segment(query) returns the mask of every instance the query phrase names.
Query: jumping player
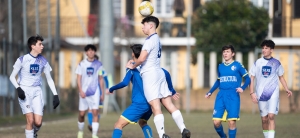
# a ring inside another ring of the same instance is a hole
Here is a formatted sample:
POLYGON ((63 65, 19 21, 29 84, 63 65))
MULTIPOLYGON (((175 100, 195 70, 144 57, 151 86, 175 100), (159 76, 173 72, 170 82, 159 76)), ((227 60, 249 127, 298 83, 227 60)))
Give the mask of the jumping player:
MULTIPOLYGON (((130 81, 131 81, 133 86, 132 89, 132 104, 124 111, 119 119, 115 124, 115 128, 113 132, 112 138, 120 138, 122 135, 122 130, 126 125, 131 124, 136 124, 138 120, 138 122, 143 131, 144 135, 145 138, 152 138, 152 132, 151 128, 147 124, 147 120, 151 117, 152 113, 151 108, 146 99, 144 95, 142 79, 140 75, 139 68, 134 68, 136 69, 127 69, 127 72, 125 77, 122 82, 110 88, 109 91, 111 94, 114 90, 119 89, 128 86, 130 81)), ((137 61, 137 60, 140 55, 141 49, 142 49, 142 45, 138 44, 134 44, 136 45, 131 46, 132 51, 132 55, 133 61, 137 61)), ((167 78, 169 86, 169 88, 172 93, 174 99, 177 100, 179 97, 178 93, 173 88, 170 75, 167 71, 163 69, 167 78)))

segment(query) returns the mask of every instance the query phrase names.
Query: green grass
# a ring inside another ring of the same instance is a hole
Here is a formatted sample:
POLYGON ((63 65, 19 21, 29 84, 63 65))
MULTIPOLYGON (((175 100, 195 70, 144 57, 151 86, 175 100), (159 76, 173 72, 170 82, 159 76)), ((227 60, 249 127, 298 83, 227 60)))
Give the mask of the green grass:
MULTIPOLYGON (((49 121, 44 121, 42 128, 38 134, 40 138, 76 138, 78 129, 77 124, 77 112, 72 115, 68 114, 61 117, 55 115, 49 116, 45 117, 49 121)), ((211 113, 205 112, 193 112, 188 115, 182 112, 187 127, 192 133, 192 138, 219 138, 213 127, 211 117, 211 113)), ((263 136, 261 126, 260 116, 258 113, 254 114, 248 113, 241 113, 240 116, 241 120, 237 122, 237 138, 262 138, 263 136)), ((299 114, 279 114, 276 118, 276 134, 275 132, 277 138, 298 138, 300 135, 300 124, 298 120, 299 118, 299 114)), ((114 127, 114 123, 116 122, 120 115, 116 113, 112 113, 101 117, 100 124, 100 129, 98 135, 101 138, 110 138, 114 127)), ((0 131, 1 137, 10 138, 17 138, 24 137, 24 129, 25 123, 20 124, 16 125, 12 125, 3 127, 3 122, 1 122, 0 131)), ((164 112, 165 119, 165 123, 166 133, 173 138, 180 138, 181 136, 178 129, 173 120, 170 114, 164 112)), ((140 125, 127 125, 123 130, 123 138, 142 138, 143 134, 139 126, 140 125)), ((156 138, 158 137, 153 121, 153 117, 150 117, 149 124, 152 128, 153 133, 156 138)), ((84 137, 91 137, 91 134, 86 127, 87 123, 85 123, 84 137)), ((224 130, 227 134, 228 127, 226 122, 223 123, 224 130)))

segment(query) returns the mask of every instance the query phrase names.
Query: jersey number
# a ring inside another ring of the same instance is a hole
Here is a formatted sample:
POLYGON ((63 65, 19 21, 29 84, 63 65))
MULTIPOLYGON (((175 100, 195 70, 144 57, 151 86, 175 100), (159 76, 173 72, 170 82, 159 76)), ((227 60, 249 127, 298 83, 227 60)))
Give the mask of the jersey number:
POLYGON ((159 48, 157 57, 160 58, 161 56, 161 46, 159 42, 159 48))

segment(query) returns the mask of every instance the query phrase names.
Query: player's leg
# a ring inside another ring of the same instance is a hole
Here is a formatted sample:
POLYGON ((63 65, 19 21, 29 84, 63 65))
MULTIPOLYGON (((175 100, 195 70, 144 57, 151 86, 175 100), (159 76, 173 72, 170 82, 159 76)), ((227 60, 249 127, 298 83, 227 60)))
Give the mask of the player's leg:
POLYGON ((31 113, 29 113, 25 114, 27 123, 26 125, 25 132, 26 138, 33 138, 34 136, 34 132, 33 127, 34 119, 32 111, 31 113))
POLYGON ((224 117, 225 110, 225 106, 223 102, 223 97, 224 93, 223 91, 219 91, 215 100, 213 115, 213 120, 214 128, 218 134, 221 138, 226 138, 226 134, 224 132, 223 127, 221 123, 224 117))
POLYGON ((97 134, 98 132, 99 127, 98 116, 98 112, 99 114, 98 110, 99 106, 100 95, 98 91, 99 89, 95 92, 95 94, 91 96, 89 96, 85 98, 88 104, 90 110, 91 108, 93 116, 92 127, 92 137, 94 138, 98 138, 97 134))
POLYGON ((122 130, 125 126, 129 124, 129 122, 122 117, 120 117, 116 123, 115 123, 113 132, 112 137, 113 138, 121 138, 122 134, 122 130))
POLYGON ((78 135, 77 137, 79 138, 83 138, 84 122, 84 119, 85 113, 88 108, 88 105, 86 101, 86 98, 81 98, 79 95, 79 107, 78 122, 78 126, 79 132, 78 130, 78 135))
POLYGON ((142 116, 139 120, 139 122, 138 122, 140 126, 141 127, 145 138, 151 138, 153 137, 152 133, 152 129, 151 128, 147 123, 147 122, 151 116, 152 114, 151 107, 149 106, 148 105, 148 109, 142 116))
POLYGON ((93 118, 92 125, 92 132, 93 136, 97 136, 97 134, 99 127, 98 115, 99 113, 98 114, 98 109, 92 109, 93 118))
POLYGON ((93 115, 91 110, 88 110, 87 116, 88 120, 88 128, 91 132, 92 130, 92 125, 91 127, 93 119, 93 115))
POLYGON ((21 86, 22 90, 23 89, 26 96, 27 97, 23 100, 22 100, 19 98, 18 97, 19 104, 22 110, 22 112, 25 116, 26 117, 26 121, 25 134, 26 138, 32 138, 34 137, 34 133, 33 126, 34 120, 32 104, 31 105, 32 97, 33 97, 32 94, 31 89, 25 86, 21 86))
POLYGON ((152 134, 152 130, 150 126, 148 125, 146 120, 142 119, 140 119, 139 122, 138 122, 143 131, 144 137, 147 138, 152 138, 153 137, 152 134))
POLYGON ((156 127, 156 129, 159 135, 159 138, 163 138, 161 137, 165 134, 164 121, 164 115, 162 113, 161 108, 160 101, 159 99, 155 99, 149 102, 149 103, 151 107, 154 117, 154 123, 156 127))
POLYGON ((185 138, 189 138, 191 135, 190 131, 187 128, 186 130, 186 126, 185 126, 183 117, 180 111, 180 110, 177 109, 173 103, 171 98, 169 95, 168 97, 162 98, 161 101, 164 106, 172 116, 173 119, 180 130, 181 134, 182 132, 182 137, 185 138))
POLYGON ((240 108, 240 97, 239 92, 238 94, 235 90, 233 91, 227 91, 225 92, 226 96, 224 96, 224 102, 226 110, 228 113, 227 119, 228 121, 228 126, 229 126, 228 130, 228 134, 230 138, 235 138, 236 136, 237 131, 236 124, 236 120, 240 120, 239 116, 240 108))
POLYGON ((263 133, 265 138, 268 138, 269 132, 269 119, 268 115, 269 111, 269 105, 268 101, 259 101, 258 104, 260 112, 262 124, 263 133))
POLYGON ((36 94, 32 101, 33 114, 34 118, 33 128, 34 130, 34 136, 35 138, 37 137, 37 133, 40 129, 42 125, 43 110, 44 106, 42 91, 40 87, 36 87, 33 89, 37 89, 35 91, 36 94))
POLYGON ((274 93, 271 98, 270 98, 268 102, 269 104, 268 109, 269 107, 268 116, 268 122, 269 120, 268 128, 269 132, 268 130, 268 138, 274 138, 275 136, 275 115, 277 115, 279 110, 279 95, 277 95, 274 93))

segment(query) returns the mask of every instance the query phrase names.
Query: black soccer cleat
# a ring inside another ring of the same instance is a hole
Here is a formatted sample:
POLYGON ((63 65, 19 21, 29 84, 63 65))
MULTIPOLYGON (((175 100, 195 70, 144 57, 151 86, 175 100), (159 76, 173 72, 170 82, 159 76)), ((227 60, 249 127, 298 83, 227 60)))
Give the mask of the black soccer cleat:
POLYGON ((162 138, 170 138, 168 135, 164 134, 163 134, 162 138))
POLYGON ((187 129, 185 128, 182 133, 182 138, 190 138, 191 136, 191 132, 187 129))

